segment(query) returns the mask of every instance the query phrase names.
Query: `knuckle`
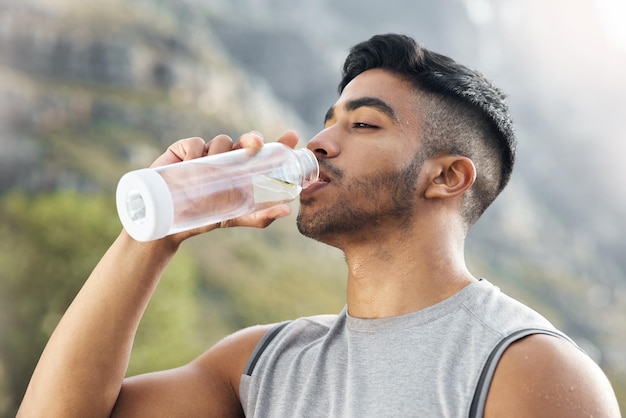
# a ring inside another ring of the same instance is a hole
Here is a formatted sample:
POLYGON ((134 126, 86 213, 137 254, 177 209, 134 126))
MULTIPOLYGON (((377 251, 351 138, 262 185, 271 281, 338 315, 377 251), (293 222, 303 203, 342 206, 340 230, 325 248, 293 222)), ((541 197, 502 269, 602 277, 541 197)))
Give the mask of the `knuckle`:
POLYGON ((181 139, 180 140, 175 143, 185 144, 183 143, 190 144, 204 144, 205 142, 203 138, 199 137, 191 137, 187 138, 181 139))
POLYGON ((224 134, 221 134, 216 136, 209 142, 213 143, 218 142, 228 142, 232 143, 233 141, 228 135, 224 134))

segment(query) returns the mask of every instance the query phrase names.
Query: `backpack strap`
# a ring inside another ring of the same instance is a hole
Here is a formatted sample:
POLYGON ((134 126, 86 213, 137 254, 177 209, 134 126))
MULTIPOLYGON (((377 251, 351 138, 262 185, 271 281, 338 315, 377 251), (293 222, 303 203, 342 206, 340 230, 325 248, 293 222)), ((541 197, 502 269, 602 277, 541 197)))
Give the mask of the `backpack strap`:
POLYGON ((265 350, 282 329, 292 321, 286 321, 279 323, 275 324, 261 339, 257 345, 249 358, 244 371, 244 375, 252 376, 252 373, 258 361, 265 350))
POLYGON ((482 418, 483 416, 487 397, 489 390, 495 371, 500 359, 508 347, 515 342, 534 334, 545 334, 560 338, 570 342, 580 349, 573 341, 566 336, 558 332, 544 329, 534 328, 529 328, 516 331, 503 339, 497 344, 490 354, 480 376, 471 405, 469 414, 469 418, 482 418))

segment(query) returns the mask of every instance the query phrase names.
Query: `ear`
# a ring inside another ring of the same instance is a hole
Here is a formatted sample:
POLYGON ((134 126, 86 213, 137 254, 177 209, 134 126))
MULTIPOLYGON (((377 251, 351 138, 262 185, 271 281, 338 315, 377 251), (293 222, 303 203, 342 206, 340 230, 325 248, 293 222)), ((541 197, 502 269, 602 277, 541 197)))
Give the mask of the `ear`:
POLYGON ((472 160, 466 157, 457 155, 444 155, 433 157, 425 162, 426 173, 428 177, 424 195, 427 199, 444 198, 452 198, 458 196, 470 188, 476 180, 476 169, 472 160))

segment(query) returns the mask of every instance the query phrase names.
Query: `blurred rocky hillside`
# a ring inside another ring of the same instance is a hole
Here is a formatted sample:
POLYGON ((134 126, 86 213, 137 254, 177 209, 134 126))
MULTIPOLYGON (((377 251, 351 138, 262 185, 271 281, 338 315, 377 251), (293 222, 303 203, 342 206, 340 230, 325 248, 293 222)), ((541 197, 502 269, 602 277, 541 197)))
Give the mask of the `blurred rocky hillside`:
POLYGON ((191 136, 211 137, 222 132, 235 135, 253 128, 262 132, 270 138, 299 123, 295 112, 276 99, 265 81, 236 68, 217 42, 210 26, 200 21, 191 26, 184 17, 149 2, 111 2, 92 4, 73 2, 0 2, 0 109, 0 138, 2 145, 0 165, 0 192, 16 187, 34 191, 64 187, 92 188, 111 187, 125 168, 145 165, 175 139, 191 136))

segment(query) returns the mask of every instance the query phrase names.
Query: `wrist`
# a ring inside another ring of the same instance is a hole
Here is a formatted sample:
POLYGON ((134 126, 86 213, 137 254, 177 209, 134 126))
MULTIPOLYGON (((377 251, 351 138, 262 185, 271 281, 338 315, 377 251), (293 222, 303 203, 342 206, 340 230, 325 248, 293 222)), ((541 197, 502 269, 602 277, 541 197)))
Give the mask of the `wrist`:
POLYGON ((169 236, 156 240, 144 242, 138 241, 131 237, 126 230, 122 229, 122 230, 118 238, 125 246, 130 246, 142 252, 146 252, 168 258, 175 254, 184 240, 184 238, 174 235, 169 236))

